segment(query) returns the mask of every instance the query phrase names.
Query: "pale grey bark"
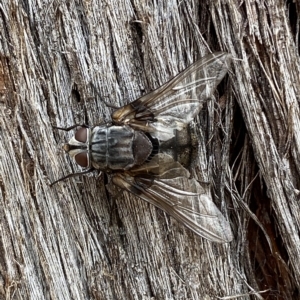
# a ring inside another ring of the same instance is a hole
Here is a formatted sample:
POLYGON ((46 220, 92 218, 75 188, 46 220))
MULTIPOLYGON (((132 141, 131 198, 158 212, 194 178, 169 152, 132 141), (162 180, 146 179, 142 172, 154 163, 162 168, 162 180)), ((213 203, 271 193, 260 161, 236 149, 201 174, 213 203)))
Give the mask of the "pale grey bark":
POLYGON ((284 1, 198 1, 120 1, 33 1, 1 0, 0 5, 0 127, 0 252, 0 299, 218 299, 236 299, 298 299, 300 283, 299 198, 299 159, 300 155, 299 118, 299 3, 290 3, 290 11, 284 1), (114 202, 106 193, 102 178, 85 176, 68 180, 51 188, 49 184, 54 180, 78 169, 61 150, 61 144, 72 135, 56 131, 52 126, 69 126, 76 123, 96 124, 109 121, 112 110, 103 101, 120 106, 159 86, 198 58, 209 52, 220 50, 230 52, 235 58, 229 76, 221 85, 215 99, 208 101, 198 119, 201 127, 203 154, 192 173, 212 192, 216 204, 230 221, 235 238, 230 244, 219 245, 200 239, 161 211, 124 192, 117 195, 114 202))

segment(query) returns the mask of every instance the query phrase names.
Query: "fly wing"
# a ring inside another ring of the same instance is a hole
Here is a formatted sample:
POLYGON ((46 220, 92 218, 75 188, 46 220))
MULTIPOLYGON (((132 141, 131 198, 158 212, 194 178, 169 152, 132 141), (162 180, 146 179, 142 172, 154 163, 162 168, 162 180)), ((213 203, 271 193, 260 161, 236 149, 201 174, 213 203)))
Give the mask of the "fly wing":
POLYGON ((112 115, 113 122, 117 124, 122 124, 126 123, 134 128, 149 132, 152 136, 163 140, 167 140, 173 137, 175 129, 180 130, 190 123, 199 112, 202 106, 203 101, 211 96, 214 91, 227 72, 231 61, 231 55, 223 52, 218 52, 207 55, 190 66, 168 82, 157 89, 145 95, 131 103, 115 111, 112 115))
POLYGON ((233 238, 230 226, 228 222, 224 217, 208 195, 204 194, 204 190, 196 180, 189 178, 189 172, 181 165, 173 160, 170 156, 163 154, 159 154, 149 163, 129 171, 131 172, 117 174, 113 176, 113 183, 161 209, 182 223, 198 235, 215 242, 222 243, 230 242, 233 238), (185 186, 185 190, 181 189, 185 186))

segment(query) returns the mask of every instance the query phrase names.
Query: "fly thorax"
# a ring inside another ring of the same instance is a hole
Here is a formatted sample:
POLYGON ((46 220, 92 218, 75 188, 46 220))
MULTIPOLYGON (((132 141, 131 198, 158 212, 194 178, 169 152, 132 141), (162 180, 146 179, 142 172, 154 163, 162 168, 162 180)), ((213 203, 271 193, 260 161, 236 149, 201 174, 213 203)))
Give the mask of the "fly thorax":
POLYGON ((126 170, 137 164, 143 163, 152 152, 152 145, 150 141, 144 133, 137 131, 126 125, 122 126, 97 126, 93 128, 90 145, 90 151, 92 164, 94 168, 106 171, 111 170, 126 170))
POLYGON ((89 152, 90 150, 91 163, 94 168, 99 169, 104 171, 107 169, 108 163, 108 159, 107 154, 108 150, 107 139, 107 135, 108 127, 106 126, 97 126, 92 129, 92 132, 90 142, 90 147, 89 152))
POLYGON ((153 143, 145 133, 141 131, 135 131, 133 143, 133 149, 132 147, 134 158, 134 165, 140 165, 147 161, 150 157, 153 151, 155 145, 153 143))

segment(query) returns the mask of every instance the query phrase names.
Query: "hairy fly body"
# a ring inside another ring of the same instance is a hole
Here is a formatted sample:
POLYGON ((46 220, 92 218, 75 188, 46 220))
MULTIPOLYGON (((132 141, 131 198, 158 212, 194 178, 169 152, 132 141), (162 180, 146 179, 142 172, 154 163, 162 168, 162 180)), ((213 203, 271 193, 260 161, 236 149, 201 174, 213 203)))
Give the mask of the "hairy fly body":
MULTIPOLYGON (((191 158, 197 150, 197 141, 190 132, 191 128, 189 124, 200 111, 203 101, 210 97, 227 72, 231 59, 231 55, 223 52, 206 55, 164 85, 129 104, 118 109, 112 114, 112 124, 92 127, 82 126, 63 148, 75 160, 77 164, 86 169, 82 174, 96 169, 110 174, 113 183, 119 187, 126 190, 160 208, 185 225, 197 234, 209 240, 221 243, 229 242, 233 239, 230 225, 213 202, 211 198, 196 180, 190 177, 188 169, 191 158)), ((70 174, 54 183, 77 174, 70 174)), ((72 130, 76 125, 63 130, 72 130)))

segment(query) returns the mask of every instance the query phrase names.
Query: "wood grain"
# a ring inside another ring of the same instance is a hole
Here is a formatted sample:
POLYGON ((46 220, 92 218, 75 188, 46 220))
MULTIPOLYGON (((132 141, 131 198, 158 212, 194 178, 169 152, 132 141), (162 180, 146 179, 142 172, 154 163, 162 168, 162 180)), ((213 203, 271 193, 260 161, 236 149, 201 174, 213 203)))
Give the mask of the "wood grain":
POLYGON ((277 0, 263 1, 174 1, 124 1, 119 0, 101 1, 31 1, 3 0, 0 4, 0 273, 0 299, 298 299, 300 286, 299 195, 300 191, 299 80, 299 23, 300 7, 297 2, 277 0), (76 123, 98 124, 109 121, 113 109, 106 106, 105 101, 119 107, 154 89, 207 53, 220 50, 231 53, 235 58, 229 75, 220 85, 214 99, 207 102, 197 120, 201 136, 201 154, 191 173, 212 193, 216 204, 230 221, 235 238, 230 244, 218 245, 199 238, 161 211, 126 193, 110 188, 111 194, 107 193, 102 176, 84 176, 68 180, 51 188, 50 183, 66 174, 81 170, 62 152, 61 145, 72 135, 55 130, 52 126, 70 126, 76 123))

